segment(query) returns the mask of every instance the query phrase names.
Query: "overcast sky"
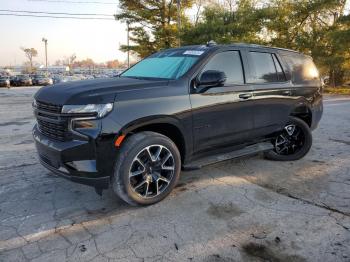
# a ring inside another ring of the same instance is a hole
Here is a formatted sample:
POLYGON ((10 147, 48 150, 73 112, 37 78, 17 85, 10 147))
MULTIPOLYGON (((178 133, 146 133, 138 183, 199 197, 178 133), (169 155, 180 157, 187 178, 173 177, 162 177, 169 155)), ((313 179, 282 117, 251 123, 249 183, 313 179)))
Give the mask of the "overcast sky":
MULTIPOLYGON (((38 57, 34 59, 38 62, 43 63, 45 59, 44 54, 44 44, 42 41, 42 37, 48 38, 48 60, 51 65, 57 60, 75 53, 78 59, 92 58, 95 62, 102 62, 114 59, 124 60, 127 56, 119 50, 119 44, 126 44, 126 26, 118 21, 58 19, 25 17, 0 16, 1 39, 0 42, 0 66, 8 65, 21 64, 25 61, 24 53, 20 49, 20 47, 32 47, 38 50, 38 57)), ((14 0, 0 0, 0 9, 23 10, 53 12, 80 13, 100 13, 114 15, 117 11, 118 1, 112 0, 71 0, 78 2, 115 2, 115 4, 76 4, 50 0, 44 1, 14 0)))
MULTIPOLYGON (((83 20, 24 17, 0 16, 0 27, 1 31, 0 44, 0 66, 13 65, 21 65, 26 59, 23 52, 19 47, 32 47, 38 50, 38 56, 34 61, 44 64, 44 44, 42 41, 43 36, 48 39, 48 56, 49 64, 53 64, 57 59, 61 59, 75 53, 78 59, 92 58, 96 62, 103 62, 110 60, 117 59, 123 61, 126 59, 126 54, 118 50, 120 44, 126 44, 126 25, 113 20, 108 21, 100 20, 83 20)), ((0 0, 0 10, 32 11, 77 13, 88 13, 113 15, 118 11, 118 0, 0 0), (94 2, 90 4, 81 2, 94 2), (105 3, 106 4, 98 4, 96 2, 105 3)), ((349 8, 350 1, 346 1, 349 8)), ((0 14, 9 12, 0 11, 0 14)))

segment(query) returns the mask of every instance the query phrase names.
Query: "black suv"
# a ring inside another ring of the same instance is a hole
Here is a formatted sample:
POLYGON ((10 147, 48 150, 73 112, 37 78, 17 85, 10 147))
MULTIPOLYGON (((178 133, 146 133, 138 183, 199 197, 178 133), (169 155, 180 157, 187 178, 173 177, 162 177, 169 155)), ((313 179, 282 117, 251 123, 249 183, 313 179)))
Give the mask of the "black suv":
POLYGON ((43 87, 36 93, 33 105, 37 121, 33 133, 41 163, 47 168, 57 174, 76 182, 94 186, 99 194, 110 185, 118 196, 130 204, 146 205, 155 203, 166 197, 177 183, 181 169, 194 169, 212 163, 263 151, 266 158, 274 160, 288 161, 300 159, 309 151, 312 143, 311 130, 315 129, 321 117, 323 109, 321 84, 316 67, 310 57, 291 50, 244 44, 220 45, 210 45, 190 46, 160 51, 139 62, 116 78, 88 80, 57 84, 52 87, 43 87))

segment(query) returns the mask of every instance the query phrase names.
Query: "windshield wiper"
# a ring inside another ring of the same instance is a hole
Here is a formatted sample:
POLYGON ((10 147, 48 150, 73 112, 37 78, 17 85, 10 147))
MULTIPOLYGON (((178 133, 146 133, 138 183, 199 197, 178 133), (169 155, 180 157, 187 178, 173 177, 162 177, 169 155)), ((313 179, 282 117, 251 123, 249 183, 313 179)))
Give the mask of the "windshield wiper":
POLYGON ((122 77, 131 78, 141 80, 172 80, 167 78, 149 77, 135 76, 134 76, 119 76, 122 77))
POLYGON ((119 76, 122 77, 129 78, 141 80, 148 80, 144 77, 132 76, 119 76))

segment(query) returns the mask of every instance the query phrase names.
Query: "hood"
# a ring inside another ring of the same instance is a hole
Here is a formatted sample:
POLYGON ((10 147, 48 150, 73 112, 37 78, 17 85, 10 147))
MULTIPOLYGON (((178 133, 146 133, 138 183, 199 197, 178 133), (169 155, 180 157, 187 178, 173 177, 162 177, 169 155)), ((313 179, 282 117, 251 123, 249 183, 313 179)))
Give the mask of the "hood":
POLYGON ((107 78, 103 79, 98 79, 77 81, 61 83, 41 88, 35 95, 34 98, 39 101, 58 105, 77 104, 98 104, 114 102, 116 96, 118 92, 122 92, 135 90, 135 91, 146 88, 155 87, 166 86, 169 81, 146 80, 142 80, 131 78, 107 78))

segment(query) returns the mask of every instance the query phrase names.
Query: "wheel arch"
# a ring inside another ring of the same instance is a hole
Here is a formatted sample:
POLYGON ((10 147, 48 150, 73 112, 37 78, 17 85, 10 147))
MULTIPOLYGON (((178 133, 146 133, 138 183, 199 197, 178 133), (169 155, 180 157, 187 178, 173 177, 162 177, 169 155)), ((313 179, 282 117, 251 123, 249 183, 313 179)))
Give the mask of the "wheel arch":
POLYGON ((302 120, 310 127, 312 126, 312 111, 309 105, 305 103, 299 103, 291 110, 290 115, 291 116, 296 117, 302 120))
POLYGON ((123 128, 122 129, 121 133, 127 137, 133 134, 144 131, 151 131, 159 133, 168 137, 173 141, 178 148, 181 156, 181 160, 184 164, 186 158, 188 154, 188 151, 190 147, 190 142, 192 140, 185 136, 185 131, 179 120, 173 117, 165 116, 161 116, 159 117, 150 117, 138 119, 130 123, 123 128))

